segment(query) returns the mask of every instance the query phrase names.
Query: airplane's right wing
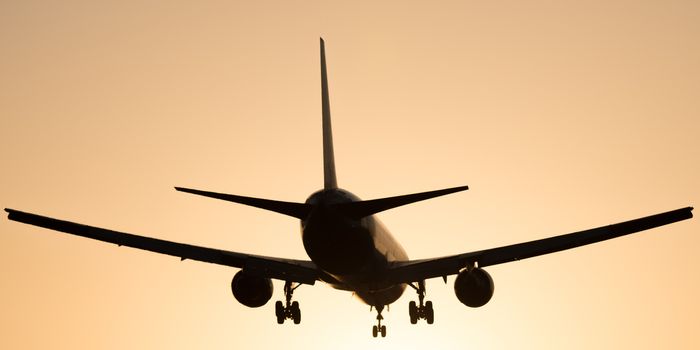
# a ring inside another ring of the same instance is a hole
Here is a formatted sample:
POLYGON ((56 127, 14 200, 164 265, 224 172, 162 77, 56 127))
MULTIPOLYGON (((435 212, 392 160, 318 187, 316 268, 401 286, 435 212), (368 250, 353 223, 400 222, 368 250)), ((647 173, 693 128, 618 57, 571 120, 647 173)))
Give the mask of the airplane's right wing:
POLYGON ((320 276, 320 272, 312 261, 308 261, 278 258, 261 256, 208 248, 115 231, 71 222, 11 209, 4 209, 9 213, 8 219, 36 226, 111 243, 178 257, 182 260, 189 259, 239 268, 263 277, 313 285, 320 276))
POLYGON ((553 237, 516 244, 444 257, 429 259, 414 260, 396 263, 389 271, 386 279, 395 283, 410 283, 436 277, 442 277, 458 273, 466 267, 484 267, 528 258, 569 249, 618 237, 692 218, 692 206, 615 224, 553 237))

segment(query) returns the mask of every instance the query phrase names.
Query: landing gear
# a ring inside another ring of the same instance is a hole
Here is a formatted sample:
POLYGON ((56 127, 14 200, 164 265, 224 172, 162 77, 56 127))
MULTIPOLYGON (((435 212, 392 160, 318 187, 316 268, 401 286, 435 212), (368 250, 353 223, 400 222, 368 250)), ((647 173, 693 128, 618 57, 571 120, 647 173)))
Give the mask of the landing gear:
POLYGON ((380 334, 382 338, 386 336, 386 326, 381 324, 381 322, 383 319, 381 313, 383 310, 383 306, 378 306, 377 308, 376 306, 377 312, 378 314, 376 319, 377 319, 378 324, 373 326, 372 330, 372 334, 375 338, 380 334))
POLYGON ((287 281, 284 286, 284 290, 286 302, 278 301, 275 304, 275 312, 278 325, 279 324, 283 324, 286 319, 292 319, 295 324, 299 324, 301 320, 301 314, 298 301, 291 302, 293 291, 301 285, 297 283, 295 287, 292 282, 287 281))
POLYGON ((412 284, 408 284, 418 292, 419 302, 418 306, 414 300, 409 303, 409 315, 411 324, 416 324, 419 319, 425 319, 428 324, 433 324, 434 320, 434 314, 433 305, 431 301, 426 301, 424 304, 425 292, 426 294, 424 281, 420 281, 422 282, 418 282, 418 287, 412 284))

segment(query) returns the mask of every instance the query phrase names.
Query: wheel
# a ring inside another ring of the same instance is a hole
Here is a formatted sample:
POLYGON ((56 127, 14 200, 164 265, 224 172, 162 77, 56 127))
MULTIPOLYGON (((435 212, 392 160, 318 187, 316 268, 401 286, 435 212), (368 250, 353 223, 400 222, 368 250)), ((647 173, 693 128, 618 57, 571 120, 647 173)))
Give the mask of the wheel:
POLYGON ((381 337, 385 337, 386 335, 386 326, 384 325, 382 325, 380 330, 381 336, 381 337))
POLYGON ((426 316, 426 320, 428 324, 433 324, 434 320, 434 313, 432 309, 430 310, 429 310, 427 315, 426 316))
POLYGON ((409 304, 409 315, 411 324, 416 324, 417 322, 418 317, 417 316, 417 309, 415 301, 411 301, 409 304))
POLYGON ((284 314, 284 307, 282 302, 281 301, 277 301, 275 304, 275 315, 279 317, 279 316, 284 314))
POLYGON ((378 334, 378 328, 375 324, 372 329, 372 333, 373 337, 375 337, 376 338, 378 334))
POLYGON ((299 324, 301 320, 301 314, 299 304, 296 300, 290 305, 290 311, 294 324, 299 324))
POLYGON ((285 319, 285 315, 283 303, 281 301, 277 301, 275 305, 275 312, 278 324, 283 324, 285 319))
POLYGON ((429 324, 433 324, 434 320, 434 311, 432 301, 427 301, 425 306, 426 310, 425 310, 426 315, 425 315, 427 323, 429 324))
POLYGON ((298 303, 296 304, 292 304, 292 320, 294 320, 294 324, 298 324, 301 323, 301 310, 299 309, 299 305, 298 303))
POLYGON ((292 316, 293 318, 294 316, 294 324, 298 324, 301 323, 301 310, 298 309, 297 308, 292 316))

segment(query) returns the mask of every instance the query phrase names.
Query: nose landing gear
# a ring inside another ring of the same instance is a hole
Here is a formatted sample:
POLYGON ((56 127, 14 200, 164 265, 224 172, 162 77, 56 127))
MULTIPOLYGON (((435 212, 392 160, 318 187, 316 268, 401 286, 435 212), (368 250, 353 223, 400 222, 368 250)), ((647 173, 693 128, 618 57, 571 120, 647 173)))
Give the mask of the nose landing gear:
POLYGON ((278 324, 283 324, 286 319, 292 319, 295 324, 299 324, 301 320, 301 314, 298 301, 291 302, 291 298, 292 300, 293 291, 301 285, 299 284, 293 285, 293 282, 286 281, 284 286, 284 290, 286 302, 285 301, 284 305, 282 301, 277 301, 275 305, 275 309, 277 321, 278 324))
POLYGON ((425 319, 428 324, 433 324, 434 318, 434 314, 433 305, 431 301, 427 301, 424 303, 425 294, 426 294, 424 281, 419 281, 417 287, 412 284, 408 285, 416 290, 419 298, 419 303, 417 306, 415 301, 411 301, 409 304, 409 312, 410 320, 411 324, 416 324, 419 319, 425 319))
POLYGON ((384 306, 378 306, 376 307, 377 311, 377 322, 378 324, 373 326, 372 330, 372 334, 375 338, 380 334, 382 338, 386 336, 386 326, 381 324, 381 322, 383 319, 381 313, 383 310, 384 306))

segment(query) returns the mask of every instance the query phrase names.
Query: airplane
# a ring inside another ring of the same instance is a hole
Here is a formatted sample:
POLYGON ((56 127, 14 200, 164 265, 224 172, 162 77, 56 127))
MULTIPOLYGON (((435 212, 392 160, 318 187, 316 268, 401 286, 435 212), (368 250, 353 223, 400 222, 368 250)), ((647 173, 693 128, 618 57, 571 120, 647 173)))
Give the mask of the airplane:
POLYGON ((14 221, 115 244, 178 257, 182 260, 196 260, 240 269, 233 277, 231 284, 232 293, 236 300, 247 307, 256 308, 265 305, 273 296, 272 279, 284 281, 284 301, 275 301, 276 322, 282 324, 289 319, 298 325, 302 319, 298 301, 292 301, 294 290, 302 285, 314 285, 318 280, 336 289, 353 293, 377 312, 376 323, 372 328, 372 337, 386 337, 386 325, 382 324, 382 311, 400 298, 408 286, 416 291, 419 302, 409 301, 409 317, 412 324, 424 319, 429 325, 434 322, 433 302, 425 300, 425 280, 440 277, 447 283, 447 276, 455 275, 454 292, 459 301, 469 307, 481 307, 491 300, 494 290, 494 282, 484 267, 510 262, 587 245, 692 218, 692 207, 682 208, 619 223, 567 234, 489 249, 435 258, 411 260, 402 247, 375 215, 386 210, 469 189, 465 186, 377 199, 363 200, 346 190, 339 188, 336 175, 332 135, 329 95, 324 39, 320 38, 320 45, 324 187, 309 196, 305 202, 290 202, 250 197, 179 187, 174 187, 178 191, 233 202, 283 214, 300 220, 303 246, 310 260, 299 260, 255 255, 185 244, 86 225, 7 208, 8 219, 14 221))

